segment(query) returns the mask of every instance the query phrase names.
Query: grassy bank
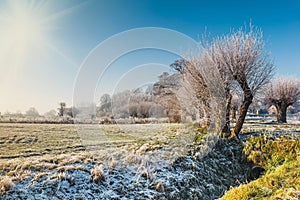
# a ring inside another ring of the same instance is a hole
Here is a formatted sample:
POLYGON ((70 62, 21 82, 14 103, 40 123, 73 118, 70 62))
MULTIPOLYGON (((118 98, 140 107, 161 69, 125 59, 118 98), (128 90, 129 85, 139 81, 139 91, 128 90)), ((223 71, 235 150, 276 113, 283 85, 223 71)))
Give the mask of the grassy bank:
MULTIPOLYGON (((300 199, 300 135, 291 136, 287 131, 279 130, 280 132, 285 134, 274 136, 274 134, 268 133, 258 136, 250 136, 245 143, 244 150, 243 150, 248 159, 256 165, 265 169, 265 173, 261 177, 254 181, 239 186, 230 190, 221 198, 222 200, 251 199, 300 199)), ((294 128, 298 126, 291 126, 294 128)))

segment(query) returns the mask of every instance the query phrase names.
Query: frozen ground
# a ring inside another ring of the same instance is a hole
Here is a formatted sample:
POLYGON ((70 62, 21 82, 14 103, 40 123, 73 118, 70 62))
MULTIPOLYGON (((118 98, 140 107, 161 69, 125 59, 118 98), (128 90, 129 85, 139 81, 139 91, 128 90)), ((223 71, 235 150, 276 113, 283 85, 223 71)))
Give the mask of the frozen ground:
MULTIPOLYGON (((247 162, 242 153, 243 146, 242 142, 230 141, 220 139, 205 157, 198 156, 201 149, 199 144, 189 145, 189 150, 176 159, 172 163, 164 162, 169 159, 165 156, 152 158, 150 152, 158 152, 173 143, 169 141, 180 135, 184 135, 186 129, 178 125, 167 127, 158 124, 153 134, 142 137, 124 142, 124 138, 128 138, 126 133, 127 129, 133 131, 126 126, 114 128, 107 126, 109 134, 109 139, 115 141, 112 146, 117 152, 118 158, 109 154, 102 155, 103 149, 98 153, 83 150, 83 146, 79 145, 80 136, 75 136, 69 125, 20 125, 20 126, 5 124, 1 127, 0 148, 1 152, 0 165, 0 199, 78 199, 206 199, 215 199, 221 197, 229 188, 251 180, 259 176, 253 169, 253 165, 247 162), (45 143, 45 139, 52 142, 49 144, 45 143)), ((246 140, 250 135, 271 134, 275 137, 283 134, 298 135, 300 131, 300 124, 289 124, 283 125, 250 123, 245 126, 241 135, 242 141, 246 140)), ((139 129, 129 135, 145 133, 147 126, 135 126, 139 129)), ((88 138, 93 139, 95 135, 91 132, 88 138)), ((178 145, 174 148, 179 149, 178 145)))
POLYGON ((33 167, 29 168, 31 175, 21 181, 16 181, 11 189, 1 196, 1 199, 81 199, 214 199, 222 196, 227 189, 231 186, 236 186, 250 178, 250 171, 251 165, 247 164, 241 154, 242 149, 242 145, 233 141, 229 143, 220 139, 214 149, 205 157, 200 159, 196 159, 192 156, 188 156, 179 158, 172 164, 168 165, 166 164, 154 163, 140 156, 132 157, 121 164, 116 164, 113 166, 102 166, 101 161, 93 160, 88 161, 83 157, 72 164, 69 163, 63 164, 58 163, 54 166, 47 169, 37 170, 33 167))

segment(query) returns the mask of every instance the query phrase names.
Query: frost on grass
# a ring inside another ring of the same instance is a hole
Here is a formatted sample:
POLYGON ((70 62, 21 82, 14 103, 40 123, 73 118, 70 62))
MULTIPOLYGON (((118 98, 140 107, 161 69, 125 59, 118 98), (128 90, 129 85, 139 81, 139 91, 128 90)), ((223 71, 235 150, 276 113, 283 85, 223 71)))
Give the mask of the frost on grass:
MULTIPOLYGON (((209 154, 202 158, 196 158, 188 154, 177 159, 172 164, 154 162, 151 158, 151 156, 128 153, 123 155, 122 159, 115 160, 111 160, 112 166, 105 161, 88 154, 81 153, 81 155, 71 154, 60 155, 50 160, 43 157, 31 158, 34 164, 48 166, 44 164, 55 160, 55 166, 51 165, 51 168, 35 168, 33 165, 30 169, 31 175, 20 181, 15 182, 15 186, 8 189, 1 195, 1 199, 36 198, 49 199, 53 198, 64 199, 150 199, 212 199, 220 197, 229 187, 246 181, 249 167, 241 155, 242 145, 235 143, 231 143, 221 140, 209 154), (73 162, 76 157, 82 158, 77 162, 73 162), (23 188, 27 188, 25 193, 23 188)), ((196 147, 191 151, 197 151, 196 147)), ((15 165, 19 161, 15 160, 15 165)))
POLYGON ((104 181, 105 181, 105 175, 103 169, 103 165, 95 165, 91 171, 91 174, 93 182, 98 183, 98 184, 104 181))
MULTIPOLYGON (((83 151, 75 153, 53 154, 24 158, 4 159, 0 160, 1 176, 1 199, 102 199, 213 199, 220 198, 230 187, 239 185, 249 181, 253 164, 247 162, 243 153, 243 142, 219 140, 209 153, 203 156, 199 156, 202 150, 201 146, 197 143, 188 147, 189 151, 170 162, 166 155, 159 158, 166 158, 159 160, 151 153, 162 152, 165 142, 158 143, 157 138, 151 141, 138 141, 131 143, 117 144, 107 153, 101 149, 92 153, 83 151)), ((263 127, 259 127, 260 131, 251 126, 253 134, 243 133, 244 141, 248 139, 252 144, 247 145, 248 150, 255 147, 257 151, 266 149, 258 146, 270 138, 251 139, 251 135, 257 136, 263 127)), ((276 174, 278 178, 287 177, 285 173, 291 171, 290 177, 296 177, 300 173, 293 170, 297 163, 289 166, 281 167, 276 174)), ((269 145, 267 149, 289 149, 284 140, 296 139, 288 136, 269 145)), ((277 196, 297 196, 299 189, 292 190, 293 181, 290 186, 281 191, 277 190, 277 196)), ((282 127, 276 127, 280 130, 265 128, 265 132, 275 132, 273 141, 277 140, 282 127)), ((263 185, 261 190, 264 194, 270 192, 270 188, 263 185)), ((295 128, 286 127, 284 133, 290 134, 295 128)), ((166 132, 165 127, 158 130, 162 134, 166 132)), ((266 179, 266 183, 272 183, 272 179, 266 179)), ((174 133, 176 136, 176 129, 172 128, 174 133)), ((257 166, 259 162, 252 160, 257 166)), ((173 135, 163 135, 168 138, 173 135)), ((285 157, 279 153, 277 156, 285 157)))
POLYGON ((4 176, 0 177, 0 194, 2 194, 11 189, 14 185, 13 181, 12 181, 11 177, 7 176, 4 176))

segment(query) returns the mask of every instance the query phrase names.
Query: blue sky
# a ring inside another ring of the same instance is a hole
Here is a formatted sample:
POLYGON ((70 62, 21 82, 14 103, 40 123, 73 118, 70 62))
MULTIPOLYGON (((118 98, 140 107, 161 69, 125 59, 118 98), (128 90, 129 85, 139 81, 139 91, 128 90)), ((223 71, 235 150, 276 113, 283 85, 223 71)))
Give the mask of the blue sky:
MULTIPOLYGON (((10 111, 14 112, 18 110, 23 112, 30 107, 35 107, 42 113, 57 107, 60 101, 64 101, 71 106, 74 83, 80 66, 90 51, 103 41, 113 35, 129 29, 143 27, 162 27, 172 29, 183 33, 198 41, 206 30, 212 37, 228 33, 231 28, 238 28, 251 22, 262 29, 267 43, 267 49, 271 54, 277 67, 277 74, 300 76, 300 1, 292 1, 207 1, 127 0, 54 0, 27 1, 9 0, 0 2, 0 87, 1 97, 0 112, 10 111), (42 25, 34 21, 43 20, 42 25), (31 27, 28 31, 25 27, 31 27)), ((167 65, 171 63, 176 56, 156 51, 145 51, 143 55, 138 53, 130 55, 125 59, 121 59, 114 65, 123 66, 127 70, 141 64, 149 62, 155 62, 167 65)), ((108 78, 117 72, 113 70, 108 78)), ((108 91, 97 91, 98 94, 108 91)))

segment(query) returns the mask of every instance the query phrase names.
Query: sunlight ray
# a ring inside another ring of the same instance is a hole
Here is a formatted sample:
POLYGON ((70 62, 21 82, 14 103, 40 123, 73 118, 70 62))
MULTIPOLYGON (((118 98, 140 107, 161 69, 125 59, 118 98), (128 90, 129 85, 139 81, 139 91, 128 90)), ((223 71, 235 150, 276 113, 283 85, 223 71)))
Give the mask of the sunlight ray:
POLYGON ((78 64, 70 58, 67 56, 54 45, 49 42, 45 41, 44 40, 44 44, 50 49, 66 60, 68 63, 77 68, 80 65, 78 64))
POLYGON ((1 44, 0 49, 0 68, 10 68, 11 73, 16 73, 20 68, 24 68, 27 62, 37 57, 40 57, 41 53, 46 53, 51 50, 64 59, 72 65, 78 67, 78 65, 57 48, 53 43, 49 37, 50 33, 57 28, 57 22, 64 17, 78 9, 86 3, 84 2, 73 6, 50 12, 51 4, 54 1, 44 0, 26 0, 22 1, 14 0, 7 0, 4 4, 5 6, 0 9, 0 32, 1 36, 0 40, 1 44))
POLYGON ((52 13, 54 14, 49 15, 42 19, 43 23, 48 23, 54 21, 72 13, 83 6, 88 4, 88 2, 86 1, 75 5, 68 8, 66 8, 58 12, 52 13))

